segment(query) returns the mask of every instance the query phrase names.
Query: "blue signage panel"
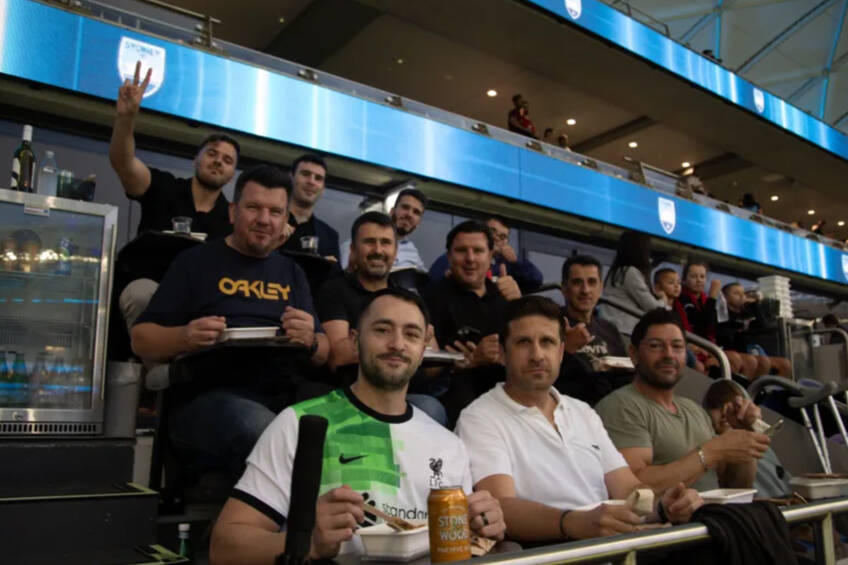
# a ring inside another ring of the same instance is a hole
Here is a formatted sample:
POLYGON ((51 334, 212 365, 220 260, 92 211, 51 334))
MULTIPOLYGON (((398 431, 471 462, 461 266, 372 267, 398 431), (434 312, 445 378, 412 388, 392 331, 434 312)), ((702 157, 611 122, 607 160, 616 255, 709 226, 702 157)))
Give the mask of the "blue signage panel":
POLYGON ((535 4, 634 53, 715 94, 748 110, 838 156, 848 160, 848 136, 836 129, 778 97, 763 90, 721 66, 598 0, 529 0, 535 4))
POLYGON ((250 65, 25 0, 0 0, 0 73, 113 100, 122 81, 132 75, 137 60, 154 70, 152 80, 143 104, 145 108, 283 142, 298 145, 516 199, 677 240, 699 247, 841 283, 848 283, 848 256, 830 247, 657 192, 635 184, 404 111, 250 65))

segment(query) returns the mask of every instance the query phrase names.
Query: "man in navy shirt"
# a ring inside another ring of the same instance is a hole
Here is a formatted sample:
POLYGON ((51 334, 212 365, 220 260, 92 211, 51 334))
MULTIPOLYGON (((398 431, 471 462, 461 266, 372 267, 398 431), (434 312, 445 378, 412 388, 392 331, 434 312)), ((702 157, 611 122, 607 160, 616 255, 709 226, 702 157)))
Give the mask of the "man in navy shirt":
MULTIPOLYGON (((501 265, 505 265, 507 273, 516 281, 522 293, 531 293, 541 286, 543 279, 541 271, 531 262, 519 258, 509 242, 510 228, 501 220, 492 216, 484 222, 493 235, 493 253, 490 268, 490 275, 498 276, 501 265)), ((430 282, 434 282, 443 279, 450 267, 447 253, 437 258, 430 268, 429 273, 430 282)))
MULTIPOLYGON (((291 260, 273 252, 279 244, 287 217, 288 189, 286 175, 276 167, 261 165, 244 172, 237 181, 230 216, 234 229, 226 238, 193 248, 183 253, 173 262, 148 306, 132 328, 132 346, 135 353, 146 360, 167 361, 178 355, 215 344, 228 327, 279 326, 291 342, 309 349, 310 363, 321 366, 327 359, 329 348, 327 339, 319 330, 308 285, 301 269, 291 260)), ((236 365, 215 367, 172 392, 176 397, 171 422, 171 438, 175 445, 200 456, 212 466, 224 466, 237 473, 257 438, 283 405, 299 398, 293 376, 284 374, 275 368, 243 361, 236 365)))

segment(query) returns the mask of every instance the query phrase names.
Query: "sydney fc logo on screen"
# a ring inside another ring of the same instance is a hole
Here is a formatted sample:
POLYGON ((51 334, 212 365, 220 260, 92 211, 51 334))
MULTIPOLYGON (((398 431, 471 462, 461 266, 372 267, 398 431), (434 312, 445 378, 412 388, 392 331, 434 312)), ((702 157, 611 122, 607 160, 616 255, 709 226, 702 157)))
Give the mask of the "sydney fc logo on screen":
POLYGON ((118 59, 118 69, 121 80, 132 80, 137 62, 141 61, 141 71, 142 79, 148 68, 152 68, 151 80, 144 94, 147 97, 157 92, 164 82, 165 74, 166 52, 164 48, 153 45, 128 37, 122 37, 119 48, 118 59))
POLYGON ((674 230, 676 225, 676 218, 675 201, 666 198, 660 197, 658 199, 658 210, 660 222, 663 229, 667 234, 671 234, 674 230))
POLYGON ((568 13, 572 19, 578 19, 582 12, 582 0, 565 0, 565 6, 568 13))
POLYGON ((842 263, 843 273, 846 279, 848 280, 848 255, 844 254, 842 256, 842 263))
POLYGON ((753 91, 753 95, 755 107, 758 113, 762 113, 764 111, 765 105, 764 93, 760 89, 754 88, 753 91))

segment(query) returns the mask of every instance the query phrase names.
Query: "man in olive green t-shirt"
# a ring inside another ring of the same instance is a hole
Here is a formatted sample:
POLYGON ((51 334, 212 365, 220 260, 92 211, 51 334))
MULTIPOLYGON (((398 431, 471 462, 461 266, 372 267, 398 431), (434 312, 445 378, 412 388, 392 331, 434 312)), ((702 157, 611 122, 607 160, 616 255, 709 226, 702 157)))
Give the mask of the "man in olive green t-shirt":
POLYGON ((750 431, 750 426, 760 415, 760 409, 749 401, 742 404, 729 420, 735 422, 735 427, 716 437, 708 414, 697 404, 689 399, 675 396, 674 391, 686 359, 686 341, 682 330, 671 312, 658 308, 644 315, 632 332, 630 352, 637 374, 633 383, 615 391, 600 401, 596 408, 612 440, 638 478, 659 492, 681 482, 700 491, 716 488, 750 488, 753 484, 757 462, 768 449, 769 440, 767 436, 750 431))

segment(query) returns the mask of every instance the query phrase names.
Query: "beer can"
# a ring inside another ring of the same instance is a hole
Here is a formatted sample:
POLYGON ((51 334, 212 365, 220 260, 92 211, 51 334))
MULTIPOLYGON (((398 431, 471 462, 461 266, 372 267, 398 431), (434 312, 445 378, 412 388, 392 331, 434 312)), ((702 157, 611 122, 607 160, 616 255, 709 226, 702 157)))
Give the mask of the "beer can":
POLYGON ((432 489, 428 497, 428 514, 430 545, 430 563, 441 563, 471 558, 470 537, 470 532, 468 520, 468 503, 462 488, 457 486, 432 489))

